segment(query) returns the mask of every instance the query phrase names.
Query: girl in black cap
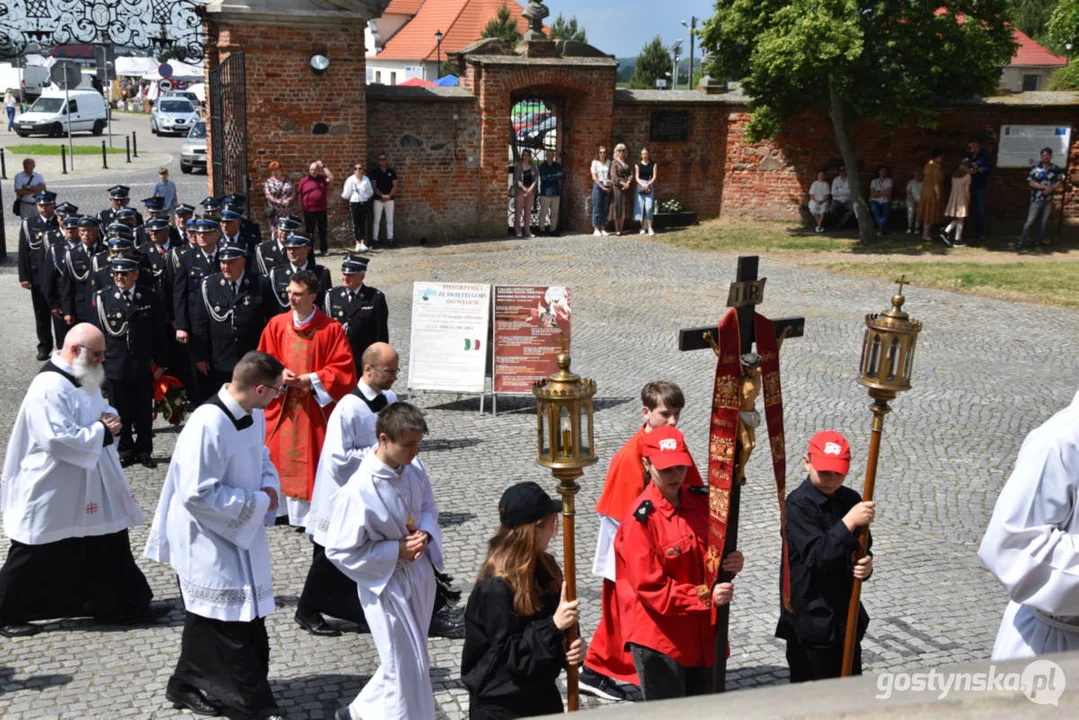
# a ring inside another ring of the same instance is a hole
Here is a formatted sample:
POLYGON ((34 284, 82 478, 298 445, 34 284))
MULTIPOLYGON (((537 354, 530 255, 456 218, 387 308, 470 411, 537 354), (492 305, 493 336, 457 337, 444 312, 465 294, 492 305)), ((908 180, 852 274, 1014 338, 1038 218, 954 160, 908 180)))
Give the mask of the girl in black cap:
POLYGON ((556 519, 562 505, 534 482, 521 482, 507 489, 499 502, 500 527, 489 542, 487 556, 465 610, 465 638, 462 660, 462 679, 470 693, 470 720, 500 720, 564 712, 561 695, 556 685, 557 676, 567 664, 581 665, 584 655, 583 640, 577 639, 566 650, 563 633, 579 621, 579 601, 567 602, 561 570, 547 549, 557 529, 556 519))

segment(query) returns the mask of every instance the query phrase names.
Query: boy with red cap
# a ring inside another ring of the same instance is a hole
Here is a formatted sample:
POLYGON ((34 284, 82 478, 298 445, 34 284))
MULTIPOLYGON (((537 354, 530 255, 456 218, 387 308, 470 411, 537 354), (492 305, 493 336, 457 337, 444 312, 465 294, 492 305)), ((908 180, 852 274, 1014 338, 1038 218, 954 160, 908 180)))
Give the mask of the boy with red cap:
MULTIPOLYGON (((791 611, 782 605, 775 636, 787 640, 787 657, 792 683, 840 676, 847 615, 854 578, 868 579, 873 571, 871 553, 854 562, 854 557, 859 545, 854 531, 873 522, 876 503, 862 501, 858 491, 842 486, 849 469, 851 454, 849 443, 843 435, 834 431, 822 431, 813 436, 803 460, 809 477, 788 496, 786 502, 786 536, 789 558, 791 611)), ((853 654, 852 674, 861 675, 860 643, 869 621, 867 612, 860 605, 857 638, 853 654)))
MULTIPOLYGON (((683 393, 676 384, 665 381, 654 381, 645 385, 641 392, 643 425, 611 459, 602 493, 596 507, 601 519, 592 574, 603 577, 600 622, 592 638, 579 680, 581 692, 610 700, 639 700, 638 688, 639 682, 631 655, 626 650, 622 635, 615 589, 616 572, 613 542, 621 521, 645 487, 647 473, 642 470, 643 444, 653 430, 665 426, 676 427, 685 402, 683 393)), ((690 486, 702 486, 703 481, 695 465, 691 461, 687 468, 685 483, 690 486)))
MULTIPOLYGON (((685 484, 688 469, 694 466, 680 431, 668 425, 654 429, 642 442, 643 466, 650 480, 621 523, 615 539, 616 589, 624 641, 633 659, 645 701, 710 693, 715 637, 712 621, 714 606, 729 603, 734 592, 731 582, 708 585, 705 559, 708 548, 709 504, 707 488, 685 484)), ((739 551, 726 556, 721 567, 734 575, 741 571, 744 559, 739 551)))

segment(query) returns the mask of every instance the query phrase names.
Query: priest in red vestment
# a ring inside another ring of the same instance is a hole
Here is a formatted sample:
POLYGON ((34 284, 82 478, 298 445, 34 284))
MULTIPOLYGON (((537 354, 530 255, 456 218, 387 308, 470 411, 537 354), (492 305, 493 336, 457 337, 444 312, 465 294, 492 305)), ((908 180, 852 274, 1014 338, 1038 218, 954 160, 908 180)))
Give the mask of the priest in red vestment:
POLYGON ((273 317, 262 333, 258 349, 274 356, 285 366, 282 394, 265 409, 267 438, 266 443, 280 478, 281 488, 286 500, 278 509, 279 516, 287 515, 291 525, 303 527, 310 507, 316 472, 329 416, 336 402, 354 389, 357 384, 355 365, 347 338, 341 325, 328 317, 316 307, 315 301, 321 289, 317 275, 305 269, 294 274, 289 282, 288 293, 291 311, 273 317))

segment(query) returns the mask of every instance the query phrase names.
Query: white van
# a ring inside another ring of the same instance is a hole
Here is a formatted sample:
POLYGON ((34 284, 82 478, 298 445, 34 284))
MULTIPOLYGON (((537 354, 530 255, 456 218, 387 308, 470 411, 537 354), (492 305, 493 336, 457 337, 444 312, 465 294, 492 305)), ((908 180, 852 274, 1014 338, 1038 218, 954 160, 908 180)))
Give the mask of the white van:
POLYGON ((73 90, 66 94, 61 90, 46 90, 33 104, 28 111, 19 116, 14 123, 14 129, 19 136, 26 137, 32 134, 44 134, 54 136, 61 136, 67 133, 69 121, 72 132, 86 131, 96 135, 101 135, 106 127, 107 113, 105 102, 101 94, 94 90, 73 90))

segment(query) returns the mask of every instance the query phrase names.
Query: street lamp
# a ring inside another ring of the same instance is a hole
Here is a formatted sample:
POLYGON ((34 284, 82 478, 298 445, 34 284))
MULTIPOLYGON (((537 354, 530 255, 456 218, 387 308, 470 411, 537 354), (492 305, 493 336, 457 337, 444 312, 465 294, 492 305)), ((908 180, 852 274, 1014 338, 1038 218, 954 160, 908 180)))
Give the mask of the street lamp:
POLYGON ((681 52, 682 40, 678 38, 672 45, 670 49, 673 56, 673 62, 672 89, 677 89, 678 77, 678 58, 681 52))
MULTIPOLYGON (((537 402, 537 458, 540 465, 550 468, 559 485, 557 489, 562 498, 563 510, 563 534, 566 593, 567 600, 576 599, 575 541, 574 527, 575 496, 579 490, 576 480, 583 475, 583 467, 596 463, 593 438, 593 414, 592 399, 596 392, 596 383, 570 372, 570 356, 565 351, 556 358, 558 370, 548 378, 534 382, 532 390, 537 402)), ((570 666, 567 671, 567 703, 569 711, 577 711, 579 702, 577 668, 570 666)), ((566 637, 571 644, 576 638, 578 630, 575 626, 567 630, 566 637)))
POLYGON ((437 45, 436 56, 436 75, 435 73, 436 80, 441 74, 441 42, 444 36, 440 29, 435 31, 435 37, 437 45))
POLYGON ((695 32, 697 20, 696 16, 691 16, 691 20, 688 25, 685 20, 681 21, 681 25, 688 28, 690 32, 689 71, 688 89, 692 90, 693 86, 692 82, 693 78, 694 58, 694 50, 695 32))
POLYGON ((1073 48, 1073 43, 1068 41, 1065 45, 1066 53, 1066 65, 1070 65, 1070 55, 1073 48))

